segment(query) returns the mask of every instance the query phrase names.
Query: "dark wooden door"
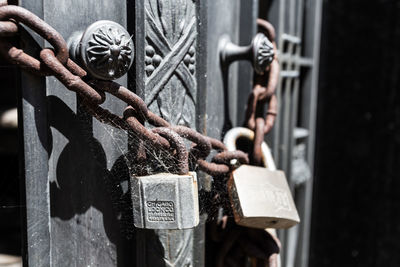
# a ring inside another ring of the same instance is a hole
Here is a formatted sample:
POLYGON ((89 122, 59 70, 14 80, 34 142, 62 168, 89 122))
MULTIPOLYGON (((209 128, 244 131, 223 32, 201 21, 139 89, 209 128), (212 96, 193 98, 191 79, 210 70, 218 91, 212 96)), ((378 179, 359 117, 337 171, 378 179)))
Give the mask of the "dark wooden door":
MULTIPOLYGON (((64 86, 53 77, 41 78, 21 72, 21 99, 23 159, 22 170, 26 200, 26 210, 25 261, 30 266, 194 266, 204 266, 204 223, 207 214, 202 215, 202 223, 195 229, 179 231, 158 231, 133 229, 129 187, 129 170, 125 161, 131 136, 125 132, 103 124, 88 115, 82 108, 74 93, 65 90, 64 86)), ((106 19, 115 21, 127 28, 135 42, 135 62, 129 73, 117 81, 141 96, 152 110, 174 124, 187 125, 220 140, 225 129, 242 123, 245 104, 245 97, 251 89, 252 71, 250 63, 234 63, 227 74, 223 75, 219 61, 218 46, 220 37, 226 33, 234 43, 249 44, 256 30, 255 23, 258 11, 258 0, 234 0, 80 0, 21 0, 20 5, 32 11, 60 32, 66 40, 76 31, 81 31, 95 21, 106 19)), ((47 45, 34 34, 33 39, 22 35, 22 41, 30 52, 37 55, 39 48, 47 45)), ((109 95, 104 107, 120 115, 127 104, 109 95)), ((199 173, 201 187, 207 187, 208 176, 199 173)))

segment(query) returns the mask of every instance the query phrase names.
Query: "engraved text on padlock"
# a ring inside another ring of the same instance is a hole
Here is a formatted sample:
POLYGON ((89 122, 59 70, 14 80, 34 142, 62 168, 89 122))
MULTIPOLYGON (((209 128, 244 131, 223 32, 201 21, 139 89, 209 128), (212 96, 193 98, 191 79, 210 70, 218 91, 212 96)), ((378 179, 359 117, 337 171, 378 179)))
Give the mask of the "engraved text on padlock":
MULTIPOLYGON (((283 171, 277 170, 270 150, 265 142, 263 142, 261 148, 263 155, 263 160, 265 167, 260 167, 247 165, 243 165, 234 171, 228 182, 228 190, 233 211, 236 223, 243 226, 262 229, 269 228, 289 228, 299 223, 300 219, 288 185, 286 177, 283 171)), ((236 150, 236 141, 240 136, 254 141, 254 132, 246 128, 237 127, 228 131, 224 139, 224 142, 229 150, 236 150)))
POLYGON ((239 225, 257 228, 288 228, 299 223, 299 217, 287 183, 285 175, 282 171, 271 171, 265 168, 247 165, 243 165, 233 172, 233 176, 228 183, 228 189, 230 194, 235 220, 239 225))
POLYGON ((131 180, 134 222, 135 227, 150 229, 185 229, 192 228, 198 225, 199 221, 199 213, 198 194, 197 177, 195 172, 190 172, 186 175, 179 175, 163 173, 145 176, 133 176, 131 180))

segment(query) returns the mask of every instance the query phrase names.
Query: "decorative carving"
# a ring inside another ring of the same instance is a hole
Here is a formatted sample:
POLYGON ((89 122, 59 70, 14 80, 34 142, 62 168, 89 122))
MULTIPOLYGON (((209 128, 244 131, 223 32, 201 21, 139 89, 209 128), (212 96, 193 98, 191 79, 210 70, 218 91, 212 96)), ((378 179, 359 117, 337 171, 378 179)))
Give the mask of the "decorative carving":
POLYGON ((133 61, 134 53, 134 48, 133 43, 127 31, 120 25, 112 21, 102 20, 103 21, 98 21, 89 26, 83 34, 78 34, 74 36, 70 42, 70 50, 74 58, 78 58, 88 72, 94 77, 99 79, 108 80, 116 79, 124 75, 129 69, 133 61))
POLYGON ((183 62, 184 60, 184 63, 188 68, 191 74, 194 74, 195 70, 195 48, 192 46, 191 46, 188 52, 185 56, 183 62))
POLYGON ((254 54, 253 64, 256 72, 259 73, 264 73, 265 69, 271 64, 274 58, 275 57, 273 44, 270 41, 264 34, 260 33, 255 36, 255 37, 253 41, 253 56, 254 54))
MULTIPOLYGON (((185 125, 195 129, 196 111, 195 105, 197 93, 196 70, 196 39, 197 33, 195 4, 193 0, 144 0, 145 6, 145 70, 146 74, 145 87, 145 101, 151 110, 173 124, 178 125, 185 125)), ((185 230, 156 230, 153 242, 147 241, 145 254, 146 266, 193 267, 193 247, 194 229, 185 230), (157 257, 157 265, 151 262, 157 257)))
POLYGON ((147 76, 151 76, 151 75, 156 68, 161 64, 162 58, 160 55, 156 54, 155 50, 154 49, 151 45, 148 45, 145 49, 146 54, 145 58, 145 62, 146 66, 145 69, 147 76))
POLYGON ((122 31, 116 27, 104 25, 92 34, 92 38, 89 42, 89 45, 86 50, 89 63, 100 72, 111 77, 119 77, 126 73, 131 62, 132 56, 131 40, 129 36, 126 35, 125 31, 122 31))
POLYGON ((151 110, 173 124, 184 125, 195 128, 195 100, 197 93, 197 86, 195 77, 196 63, 195 57, 196 29, 195 3, 191 0, 145 0, 146 26, 146 49, 145 68, 147 77, 146 82, 146 91, 145 96, 146 102, 151 110))

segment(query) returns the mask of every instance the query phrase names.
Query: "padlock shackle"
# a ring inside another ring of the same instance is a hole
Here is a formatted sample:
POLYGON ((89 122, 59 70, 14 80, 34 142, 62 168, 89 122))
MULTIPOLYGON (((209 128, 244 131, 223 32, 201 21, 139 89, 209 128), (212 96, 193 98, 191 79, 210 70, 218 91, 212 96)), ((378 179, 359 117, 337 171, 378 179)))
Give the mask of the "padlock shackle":
MULTIPOLYGON (((224 138, 224 143, 229 151, 235 151, 236 149, 236 141, 240 138, 246 138, 253 142, 255 137, 254 131, 251 130, 247 128, 241 127, 236 127, 234 128, 233 128, 227 132, 224 138)), ((263 157, 263 163, 265 167, 272 171, 278 170, 277 169, 275 163, 273 159, 271 151, 266 142, 264 142, 266 141, 262 142, 261 149, 263 157)), ((236 164, 236 160, 232 160, 231 164, 236 164)))
POLYGON ((177 169, 178 174, 183 175, 187 174, 189 172, 188 161, 188 152, 185 145, 183 138, 181 137, 175 132, 169 128, 165 127, 159 127, 152 129, 152 133, 153 132, 160 135, 165 138, 169 141, 172 147, 176 149, 177 169))

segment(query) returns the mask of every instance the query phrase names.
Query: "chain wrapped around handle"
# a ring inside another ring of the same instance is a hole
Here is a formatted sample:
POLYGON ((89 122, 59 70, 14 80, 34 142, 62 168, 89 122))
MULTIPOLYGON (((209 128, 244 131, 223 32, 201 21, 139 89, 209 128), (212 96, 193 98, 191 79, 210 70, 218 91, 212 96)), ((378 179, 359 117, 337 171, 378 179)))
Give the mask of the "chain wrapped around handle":
POLYGON ((241 151, 228 152, 224 144, 218 140, 201 134, 194 130, 184 126, 173 126, 163 119, 150 111, 142 99, 130 90, 114 82, 98 80, 91 80, 87 82, 86 72, 69 58, 67 44, 60 34, 53 28, 31 12, 21 7, 15 6, 8 6, 4 0, 0 4, 0 55, 10 62, 31 73, 42 76, 54 76, 68 89, 75 92, 83 98, 82 104, 90 114, 100 121, 118 128, 132 131, 142 140, 160 148, 169 149, 171 138, 164 138, 171 135, 171 131, 192 142, 191 156, 195 159, 200 170, 214 176, 226 175, 234 168, 228 163, 232 159, 236 159, 241 162, 248 163, 248 155, 241 151), (15 46, 6 38, 18 35, 18 23, 22 23, 44 38, 54 47, 54 51, 48 48, 43 49, 40 53, 40 59, 36 59, 15 46), (99 106, 105 101, 106 96, 105 92, 112 94, 129 105, 121 117, 99 106), (212 149, 218 151, 212 162, 205 161, 212 149), (158 130, 149 130, 144 125, 144 121, 158 128, 158 130))
MULTIPOLYGON (((189 159, 198 165, 199 169, 213 176, 225 176, 231 173, 234 167, 230 163, 232 159, 247 165, 249 161, 247 154, 241 151, 228 152, 224 144, 219 140, 203 135, 196 131, 187 127, 170 125, 167 121, 151 112, 143 100, 133 92, 115 82, 98 80, 90 80, 85 71, 69 58, 66 42, 56 30, 28 10, 17 6, 8 6, 6 0, 0 0, 0 55, 10 62, 31 73, 42 76, 54 76, 68 89, 77 93, 82 98, 82 103, 88 113, 101 122, 115 127, 133 132, 140 140, 160 149, 171 151, 175 150, 177 172, 181 174, 188 172, 189 159), (40 53, 40 59, 36 59, 13 45, 9 38, 18 35, 20 22, 41 36, 52 45, 53 49, 45 48, 40 53), (100 106, 106 99, 105 92, 110 93, 128 104, 121 117, 100 106), (192 144, 189 155, 186 151, 182 138, 189 140, 192 144), (206 160, 212 150, 218 151, 210 162, 206 160), (155 127, 151 130, 144 126, 145 122, 155 127)), ((253 151, 253 164, 261 163, 261 144, 264 139, 264 135, 270 131, 274 123, 277 110, 277 100, 275 94, 279 73, 279 65, 277 58, 274 29, 267 21, 259 20, 257 22, 261 31, 265 33, 272 42, 275 55, 272 61, 263 74, 256 74, 253 90, 249 97, 246 113, 246 125, 256 133, 253 151), (268 110, 264 119, 263 115, 263 107, 268 101, 268 110)), ((271 267, 277 263, 276 254, 266 255, 271 267)), ((144 162, 145 153, 138 153, 137 158, 144 162)), ((275 240, 275 244, 279 244, 279 240, 275 240)), ((273 252, 278 253, 279 249, 273 252)))

